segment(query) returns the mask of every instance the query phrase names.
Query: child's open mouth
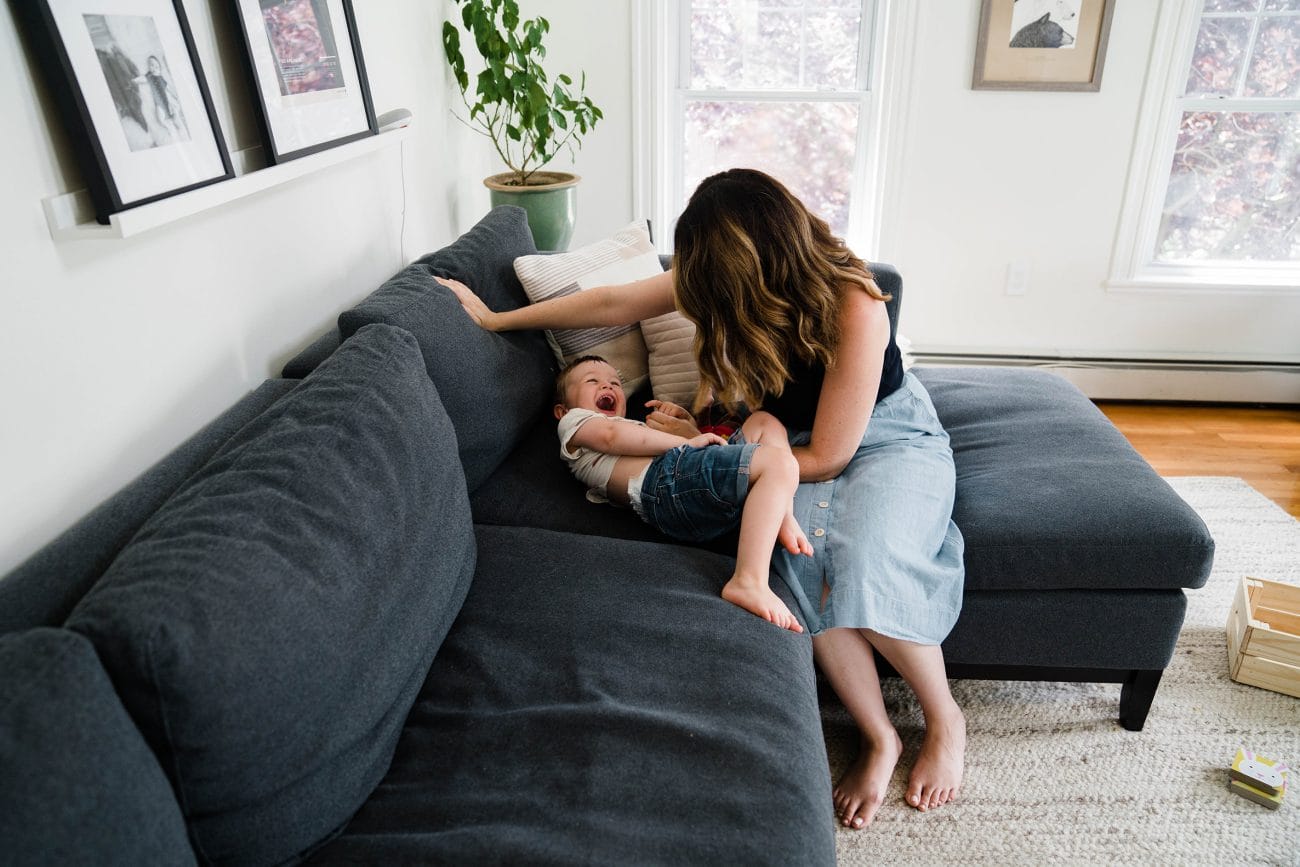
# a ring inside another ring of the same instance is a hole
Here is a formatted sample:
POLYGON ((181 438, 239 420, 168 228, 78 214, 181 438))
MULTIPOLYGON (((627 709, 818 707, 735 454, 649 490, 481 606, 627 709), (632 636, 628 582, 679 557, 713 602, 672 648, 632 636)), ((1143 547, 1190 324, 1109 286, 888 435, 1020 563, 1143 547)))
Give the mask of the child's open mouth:
POLYGON ((616 399, 614 395, 610 393, 604 393, 597 397, 595 403, 597 409, 603 412, 613 412, 616 406, 616 399))

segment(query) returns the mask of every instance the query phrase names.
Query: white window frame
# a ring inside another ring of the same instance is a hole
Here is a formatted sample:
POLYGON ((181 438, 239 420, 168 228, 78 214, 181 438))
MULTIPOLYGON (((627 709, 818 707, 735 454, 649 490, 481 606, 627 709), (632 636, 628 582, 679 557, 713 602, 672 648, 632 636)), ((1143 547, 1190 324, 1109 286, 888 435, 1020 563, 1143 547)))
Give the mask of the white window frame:
MULTIPOLYGON (((687 4, 678 0, 635 0, 633 15, 633 212, 652 219, 655 244, 661 252, 670 253, 679 203, 673 201, 681 183, 685 99, 680 84, 686 78, 689 59, 681 48, 687 44, 687 4)), ((907 72, 912 58, 919 0, 867 0, 865 14, 870 16, 871 44, 860 44, 859 83, 859 125, 854 164, 847 243, 860 257, 875 260, 882 245, 883 215, 898 198, 898 172, 886 172, 890 154, 902 152, 903 107, 907 105, 907 72)), ((693 97, 755 101, 846 101, 844 92, 718 90, 691 92, 693 97)))
MULTIPOLYGON (((1106 288, 1115 292, 1177 292, 1232 295, 1245 294, 1284 294, 1300 292, 1300 262, 1284 265, 1242 263, 1191 265, 1155 261, 1155 241, 1166 196, 1171 164, 1184 106, 1204 104, 1204 100, 1185 100, 1183 93, 1201 19, 1203 0, 1164 0, 1159 11, 1129 171, 1106 288)), ((1227 98, 1214 100, 1213 109, 1226 111, 1245 106, 1239 101, 1227 98)), ((1300 100, 1269 100, 1283 111, 1300 111, 1300 100)))

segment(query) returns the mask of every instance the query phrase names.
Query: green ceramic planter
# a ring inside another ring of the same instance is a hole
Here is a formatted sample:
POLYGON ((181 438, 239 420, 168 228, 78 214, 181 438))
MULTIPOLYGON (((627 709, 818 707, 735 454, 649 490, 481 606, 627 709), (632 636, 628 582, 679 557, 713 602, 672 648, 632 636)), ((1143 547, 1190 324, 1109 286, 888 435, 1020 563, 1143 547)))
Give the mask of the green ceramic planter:
POLYGON ((492 207, 503 204, 521 206, 527 213, 529 226, 538 251, 565 251, 572 237, 576 220, 576 187, 581 177, 568 173, 538 171, 531 176, 532 183, 526 186, 511 185, 510 181, 515 177, 513 173, 498 174, 485 179, 484 184, 489 188, 492 207))

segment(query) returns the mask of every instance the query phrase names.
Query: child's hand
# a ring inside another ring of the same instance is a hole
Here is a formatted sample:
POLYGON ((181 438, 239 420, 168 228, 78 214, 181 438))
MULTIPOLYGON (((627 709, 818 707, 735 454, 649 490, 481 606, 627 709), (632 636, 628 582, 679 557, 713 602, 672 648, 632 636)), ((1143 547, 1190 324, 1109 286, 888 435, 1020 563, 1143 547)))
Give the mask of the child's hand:
POLYGON ((693 448, 702 448, 711 445, 726 445, 727 441, 718 435, 710 433, 704 433, 691 438, 687 440, 686 445, 693 448))
POLYGON ((691 415, 685 408, 667 401, 651 400, 644 405, 652 410, 645 419, 647 426, 654 430, 667 432, 687 439, 697 436, 700 432, 691 415))

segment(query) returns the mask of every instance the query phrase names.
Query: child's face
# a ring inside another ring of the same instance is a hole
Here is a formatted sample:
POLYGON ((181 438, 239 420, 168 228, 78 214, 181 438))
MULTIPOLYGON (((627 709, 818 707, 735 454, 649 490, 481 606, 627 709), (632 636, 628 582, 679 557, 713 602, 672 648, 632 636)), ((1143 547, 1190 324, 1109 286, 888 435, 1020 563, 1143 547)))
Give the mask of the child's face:
POLYGON ((626 398, 617 372, 614 367, 604 362, 587 361, 574 368, 567 376, 565 393, 566 399, 564 409, 582 408, 592 410, 608 417, 623 417, 626 411, 626 398))

